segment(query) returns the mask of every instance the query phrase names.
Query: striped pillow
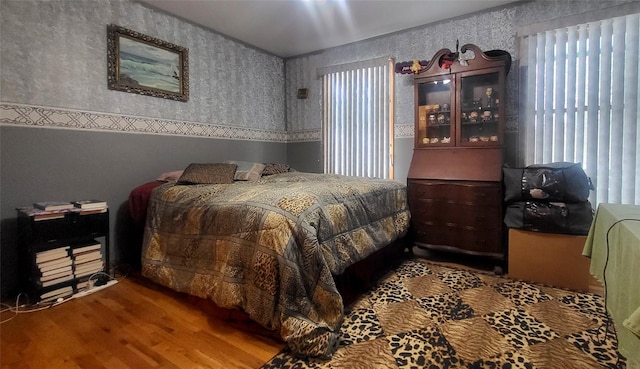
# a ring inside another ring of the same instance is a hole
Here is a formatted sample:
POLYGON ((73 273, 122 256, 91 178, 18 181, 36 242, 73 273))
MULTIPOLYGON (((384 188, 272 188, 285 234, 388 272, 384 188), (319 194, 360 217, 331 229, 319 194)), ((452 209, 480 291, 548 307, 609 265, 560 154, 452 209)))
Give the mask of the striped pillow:
POLYGON ((234 179, 240 181, 255 181, 259 180, 265 167, 265 165, 261 163, 250 162, 244 161, 231 161, 229 160, 224 162, 228 164, 234 164, 238 166, 235 173, 234 179))

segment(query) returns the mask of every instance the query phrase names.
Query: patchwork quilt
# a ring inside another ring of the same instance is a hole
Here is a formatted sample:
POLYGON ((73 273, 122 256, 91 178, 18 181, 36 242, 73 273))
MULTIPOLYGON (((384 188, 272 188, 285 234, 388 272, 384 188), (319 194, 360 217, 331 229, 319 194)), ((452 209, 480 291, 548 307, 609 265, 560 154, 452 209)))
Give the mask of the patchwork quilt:
POLYGON ((163 184, 153 190, 149 206, 142 253, 142 274, 154 281, 175 290, 212 300, 220 307, 241 309, 254 320, 267 328, 276 330, 294 353, 301 356, 329 357, 336 348, 338 331, 344 316, 343 303, 332 276, 341 274, 347 267, 405 235, 409 226, 410 215, 408 210, 405 185, 396 181, 334 175, 294 172, 269 176, 255 182, 237 181, 233 184, 197 185, 163 184))

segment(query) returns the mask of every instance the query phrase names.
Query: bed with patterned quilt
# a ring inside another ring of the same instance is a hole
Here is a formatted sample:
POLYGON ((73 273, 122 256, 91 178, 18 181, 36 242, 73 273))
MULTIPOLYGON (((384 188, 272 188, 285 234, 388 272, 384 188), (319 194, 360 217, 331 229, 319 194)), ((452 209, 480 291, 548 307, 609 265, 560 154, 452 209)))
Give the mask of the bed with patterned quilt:
POLYGON ((330 357, 337 344, 337 333, 344 317, 343 301, 333 276, 339 276, 350 266, 403 237, 408 230, 410 217, 407 204, 405 185, 397 181, 325 174, 287 172, 261 177, 257 180, 210 184, 200 180, 168 182, 154 187, 149 200, 142 249, 142 274, 151 280, 175 290, 211 300, 220 307, 241 310, 264 327, 276 331, 292 351, 302 356, 330 357))

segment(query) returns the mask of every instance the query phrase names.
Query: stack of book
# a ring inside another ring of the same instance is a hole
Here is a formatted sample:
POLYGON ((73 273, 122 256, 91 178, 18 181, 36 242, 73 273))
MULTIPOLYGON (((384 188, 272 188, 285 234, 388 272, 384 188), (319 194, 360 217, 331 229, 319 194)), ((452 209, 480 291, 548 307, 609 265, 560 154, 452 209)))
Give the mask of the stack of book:
POLYGON ((102 248, 101 243, 95 240, 91 240, 90 242, 74 247, 72 251, 73 259, 73 266, 75 278, 82 278, 103 270, 104 265, 101 248, 102 248))
POLYGON ((73 279, 72 260, 69 254, 70 246, 64 246, 36 253, 36 264, 40 272, 40 276, 37 282, 43 287, 47 287, 73 279))
POLYGON ((26 215, 32 217, 35 221, 57 219, 64 218, 67 213, 77 213, 81 215, 86 215, 100 213, 104 213, 108 210, 107 202, 102 200, 80 200, 71 202, 51 201, 35 202, 32 207, 18 207, 17 210, 26 215))
POLYGON ((74 204, 70 202, 50 201, 46 201, 48 202, 37 202, 33 204, 34 208, 45 211, 52 211, 69 210, 74 208, 74 204))
POLYGON ((72 203, 74 207, 74 211, 78 212, 82 215, 92 214, 106 212, 107 210, 107 202, 102 200, 80 200, 74 201, 72 203))
POLYGON ((19 207, 17 210, 28 216, 33 217, 34 221, 46 220, 64 218, 67 213, 76 209, 71 202, 65 202, 49 201, 47 202, 37 202, 33 204, 33 207, 19 207))
POLYGON ((73 290, 72 286, 65 286, 47 292, 40 295, 40 301, 42 303, 52 302, 60 298, 64 298, 73 295, 73 290))

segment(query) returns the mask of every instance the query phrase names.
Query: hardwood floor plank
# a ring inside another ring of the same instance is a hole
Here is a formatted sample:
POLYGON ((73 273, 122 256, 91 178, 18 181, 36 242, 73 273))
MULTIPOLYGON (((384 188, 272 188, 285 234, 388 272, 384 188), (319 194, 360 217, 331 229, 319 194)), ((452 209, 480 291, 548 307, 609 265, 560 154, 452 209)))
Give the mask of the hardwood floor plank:
POLYGON ((102 368, 117 369, 164 368, 258 368, 284 347, 284 343, 278 339, 270 332, 255 323, 236 318, 237 314, 216 307, 212 302, 172 291, 135 274, 122 279, 115 285, 87 296, 71 300, 46 310, 18 315, 0 326, 0 363, 2 368, 54 368, 102 368))

